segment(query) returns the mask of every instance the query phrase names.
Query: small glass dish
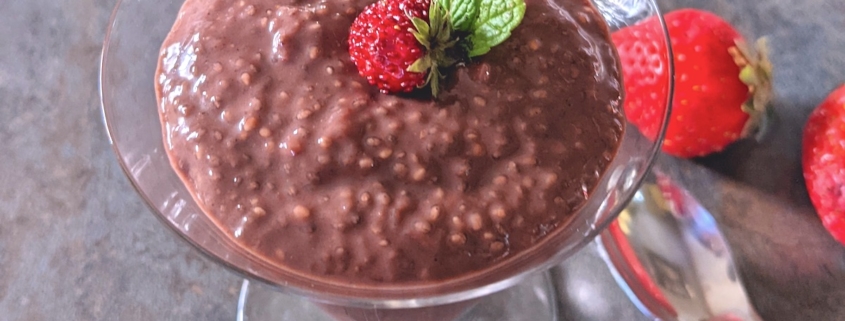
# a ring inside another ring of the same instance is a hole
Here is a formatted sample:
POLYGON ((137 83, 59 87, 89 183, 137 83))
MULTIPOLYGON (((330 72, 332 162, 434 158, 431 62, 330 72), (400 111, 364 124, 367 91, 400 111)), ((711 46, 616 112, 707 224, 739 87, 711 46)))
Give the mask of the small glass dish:
MULTIPOLYGON (((261 282, 274 289, 294 296, 332 305, 365 308, 414 308, 443 305, 487 296, 518 284, 564 260, 593 240, 620 212, 636 192, 655 159, 669 115, 672 83, 672 65, 664 66, 657 81, 666 83, 668 92, 657 93, 666 104, 655 107, 664 120, 656 140, 647 138, 629 123, 618 153, 585 205, 575 213, 569 224, 550 234, 530 254, 502 265, 499 271, 468 280, 410 288, 360 289, 297 279, 244 250, 204 215, 172 168, 165 151, 155 97, 153 82, 160 46, 168 32, 183 0, 119 0, 111 17, 103 49, 100 76, 101 101, 108 134, 120 164, 134 187, 162 222, 211 259, 248 279, 261 282)), ((639 23, 650 23, 664 32, 664 37, 652 40, 661 43, 659 47, 668 49, 660 55, 671 56, 665 26, 656 3, 652 0, 592 0, 611 30, 639 23)))

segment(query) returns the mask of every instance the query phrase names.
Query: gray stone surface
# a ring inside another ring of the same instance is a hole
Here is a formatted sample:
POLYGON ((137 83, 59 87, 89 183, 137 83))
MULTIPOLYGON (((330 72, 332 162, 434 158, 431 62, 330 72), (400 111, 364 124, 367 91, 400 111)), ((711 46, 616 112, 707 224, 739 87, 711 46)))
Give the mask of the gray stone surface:
POLYGON ((0 142, 0 320, 234 320, 239 278, 206 260, 157 220, 128 183, 112 152, 102 123, 97 88, 99 55, 106 25, 114 1, 76 0, 50 0, 22 1, 2 0, 0 4, 0 142))
MULTIPOLYGON (((0 239, 0 320, 234 320, 239 277, 210 262, 158 222, 124 177, 111 150, 102 123, 97 94, 97 68, 100 48, 113 0, 1 0, 0 5, 0 239)), ((694 161, 662 160, 662 166, 669 168, 714 212, 736 250, 737 261, 755 305, 766 320, 842 320, 845 311, 845 250, 825 234, 809 203, 801 176, 799 151, 801 129, 811 109, 836 85, 845 81, 845 4, 838 0, 788 1, 664 0, 665 8, 688 6, 711 9, 733 22, 748 36, 770 35, 773 60, 777 69, 775 110, 780 119, 773 134, 760 144, 745 142, 734 145, 722 154, 694 161)), ((614 308, 631 308, 617 303, 614 308)))

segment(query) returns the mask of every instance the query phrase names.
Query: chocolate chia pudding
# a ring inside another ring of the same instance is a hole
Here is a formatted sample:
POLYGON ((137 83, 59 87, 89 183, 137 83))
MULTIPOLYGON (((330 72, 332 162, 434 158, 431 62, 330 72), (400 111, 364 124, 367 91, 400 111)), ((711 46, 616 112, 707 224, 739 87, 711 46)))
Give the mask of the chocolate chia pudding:
POLYGON ((553 1, 527 0, 525 19, 506 42, 453 73, 437 99, 382 94, 358 74, 349 57, 346 41, 351 23, 369 0, 187 0, 162 48, 156 86, 167 152, 175 169, 203 210, 241 247, 288 271, 323 281, 357 285, 400 284, 443 281, 495 269, 496 265, 532 250, 533 246, 565 225, 572 213, 582 206, 615 155, 624 131, 620 74, 616 55, 603 20, 586 0, 553 1))

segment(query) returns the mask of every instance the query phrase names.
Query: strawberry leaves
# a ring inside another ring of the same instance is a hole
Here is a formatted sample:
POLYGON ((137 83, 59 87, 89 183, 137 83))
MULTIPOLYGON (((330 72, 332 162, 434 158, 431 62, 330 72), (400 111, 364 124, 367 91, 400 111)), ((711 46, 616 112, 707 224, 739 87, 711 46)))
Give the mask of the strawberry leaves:
POLYGON ((446 10, 439 1, 433 1, 430 6, 429 11, 429 23, 418 17, 409 17, 414 27, 410 31, 417 40, 426 50, 426 54, 406 69, 409 71, 419 73, 427 73, 425 82, 419 86, 420 88, 430 84, 433 97, 437 97, 439 93, 439 84, 442 77, 441 69, 454 65, 458 60, 450 56, 446 53, 459 41, 453 38, 453 26, 446 10))
POLYGON ((740 69, 739 79, 749 88, 749 99, 742 104, 742 110, 751 116, 743 129, 743 137, 753 136, 760 142, 765 135, 773 117, 772 110, 768 106, 773 97, 772 82, 772 65, 768 58, 768 47, 766 38, 760 38, 753 47, 742 41, 738 41, 735 48, 730 48, 729 52, 740 69))

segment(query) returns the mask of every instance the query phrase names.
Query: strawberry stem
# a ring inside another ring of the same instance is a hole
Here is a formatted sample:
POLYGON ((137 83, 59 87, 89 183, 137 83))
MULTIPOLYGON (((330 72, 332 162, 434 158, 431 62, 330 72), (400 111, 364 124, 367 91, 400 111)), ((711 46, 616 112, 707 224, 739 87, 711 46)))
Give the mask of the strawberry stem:
POLYGON ((461 43, 462 38, 454 31, 449 14, 442 6, 439 0, 432 0, 429 10, 429 23, 417 17, 410 17, 415 30, 409 30, 415 37, 419 43, 425 47, 426 53, 409 67, 408 71, 421 73, 428 72, 426 80, 419 88, 431 85, 432 96, 436 98, 439 93, 440 80, 444 77, 440 68, 448 68, 465 59, 465 50, 454 50, 457 44, 461 43))

